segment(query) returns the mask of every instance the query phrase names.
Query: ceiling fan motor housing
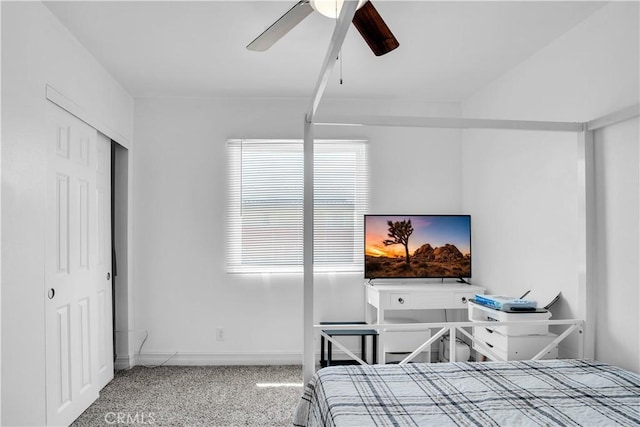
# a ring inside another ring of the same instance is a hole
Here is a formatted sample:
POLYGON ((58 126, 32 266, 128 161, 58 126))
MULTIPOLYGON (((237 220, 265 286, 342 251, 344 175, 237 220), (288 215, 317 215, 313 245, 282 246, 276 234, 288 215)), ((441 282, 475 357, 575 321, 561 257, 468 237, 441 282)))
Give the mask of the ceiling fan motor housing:
MULTIPOLYGON (((323 15, 336 20, 343 6, 344 0, 310 0, 310 4, 313 9, 323 15)), ((357 9, 361 8, 367 0, 359 0, 357 7, 357 9)))

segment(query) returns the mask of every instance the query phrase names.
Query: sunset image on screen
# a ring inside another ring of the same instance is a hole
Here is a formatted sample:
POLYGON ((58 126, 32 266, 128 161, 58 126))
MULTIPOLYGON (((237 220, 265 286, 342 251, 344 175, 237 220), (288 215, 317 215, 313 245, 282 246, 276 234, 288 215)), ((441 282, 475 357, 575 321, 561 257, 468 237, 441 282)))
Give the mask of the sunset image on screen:
POLYGON ((471 276, 471 252, 470 217, 466 215, 422 215, 408 216, 368 215, 365 219, 365 278, 458 278, 471 276))

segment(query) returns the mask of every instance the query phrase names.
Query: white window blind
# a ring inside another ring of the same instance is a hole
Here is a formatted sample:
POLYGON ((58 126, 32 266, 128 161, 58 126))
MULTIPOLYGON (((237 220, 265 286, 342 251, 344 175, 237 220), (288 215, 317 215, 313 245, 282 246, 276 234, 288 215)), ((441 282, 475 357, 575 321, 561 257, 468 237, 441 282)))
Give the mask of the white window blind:
MULTIPOLYGON (((229 196, 228 205, 227 268, 229 272, 301 272, 303 261, 303 142, 299 140, 229 140, 228 145, 228 178, 229 196)), ((365 141, 315 140, 314 152, 314 271, 362 271, 363 253, 363 218, 368 202, 367 146, 365 141)))

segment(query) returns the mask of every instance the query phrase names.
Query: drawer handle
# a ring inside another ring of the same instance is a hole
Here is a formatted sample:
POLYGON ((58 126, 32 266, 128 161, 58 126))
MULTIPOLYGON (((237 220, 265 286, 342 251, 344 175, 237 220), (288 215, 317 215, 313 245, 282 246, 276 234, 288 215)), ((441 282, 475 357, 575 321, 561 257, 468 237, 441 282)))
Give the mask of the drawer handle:
POLYGON ((485 343, 489 348, 493 348, 494 346, 486 342, 485 343))
POLYGON ((485 327, 486 331, 489 333, 493 333, 495 332, 487 327, 485 327))
POLYGON ((463 304, 467 303, 467 298, 463 296, 461 299, 461 301, 463 304))
POLYGON ((403 298, 398 298, 398 302, 401 304, 405 304, 403 303, 405 302, 403 298))

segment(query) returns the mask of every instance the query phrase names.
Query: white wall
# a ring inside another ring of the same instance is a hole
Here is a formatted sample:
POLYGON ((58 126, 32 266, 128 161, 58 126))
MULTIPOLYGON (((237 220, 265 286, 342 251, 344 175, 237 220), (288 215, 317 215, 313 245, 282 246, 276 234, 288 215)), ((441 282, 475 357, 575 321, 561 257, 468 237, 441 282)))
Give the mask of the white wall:
MULTIPOLYGON (((577 179, 576 136, 569 134, 497 131, 468 131, 463 134, 463 206, 474 216, 474 267, 474 279, 496 293, 507 292, 513 294, 522 289, 534 288, 548 294, 560 289, 565 297, 554 311, 554 318, 577 316, 577 179)), ((462 116, 469 117, 572 121, 587 121, 639 102, 639 38, 637 2, 612 2, 527 60, 508 72, 462 104, 462 116)), ((638 295, 638 134, 636 120, 596 133, 598 260, 598 301, 607 301, 597 312, 596 358, 640 371, 638 339, 639 320, 637 307, 638 295), (610 338, 603 333, 622 326, 610 338)))
POLYGON ((44 273, 45 174, 46 168, 44 121, 47 102, 45 98, 45 84, 51 85, 94 117, 129 140, 132 136, 133 100, 84 49, 40 2, 1 2, 2 12, 2 207, 2 334, 2 425, 45 425, 44 273))
POLYGON ((638 193, 640 187, 638 166, 639 148, 639 119, 632 120, 609 127, 596 132, 595 137, 597 220, 597 255, 599 261, 597 265, 597 331, 596 356, 618 365, 626 366, 638 371, 639 338, 640 320, 637 304, 639 294, 640 274, 638 266, 639 248, 639 212, 638 204, 640 200, 638 193))
MULTIPOLYGON (((156 362, 178 351, 171 363, 300 363, 302 348, 302 275, 229 275, 225 270, 226 180, 226 140, 230 138, 302 138, 304 113, 309 101, 290 99, 136 99, 135 112, 135 251, 136 255, 135 328, 149 331, 149 338, 143 349, 145 356, 157 356, 156 362), (215 329, 225 328, 225 341, 215 341, 215 329)), ((317 128, 315 137, 363 138, 370 140, 371 212, 440 212, 447 213, 458 212, 461 206, 460 139, 458 130, 440 130, 365 128, 317 128)), ((317 275, 315 304, 317 320, 362 320, 364 316, 363 286, 361 274, 317 275)), ((320 107, 336 113, 352 111, 371 113, 382 110, 383 104, 363 101, 329 101, 320 107)), ((458 105, 422 105, 422 111, 435 115, 458 115, 458 105)), ((408 114, 415 106, 396 107, 397 114, 408 114)))
POLYGON ((564 309, 562 317, 578 316, 577 269, 577 227, 571 227, 577 220, 577 155, 575 134, 549 134, 542 132, 505 131, 466 131, 463 135, 464 146, 463 155, 464 207, 471 213, 473 220, 474 283, 488 288, 490 293, 519 296, 529 289, 539 293, 541 287, 563 292, 564 300, 558 308, 564 309))

